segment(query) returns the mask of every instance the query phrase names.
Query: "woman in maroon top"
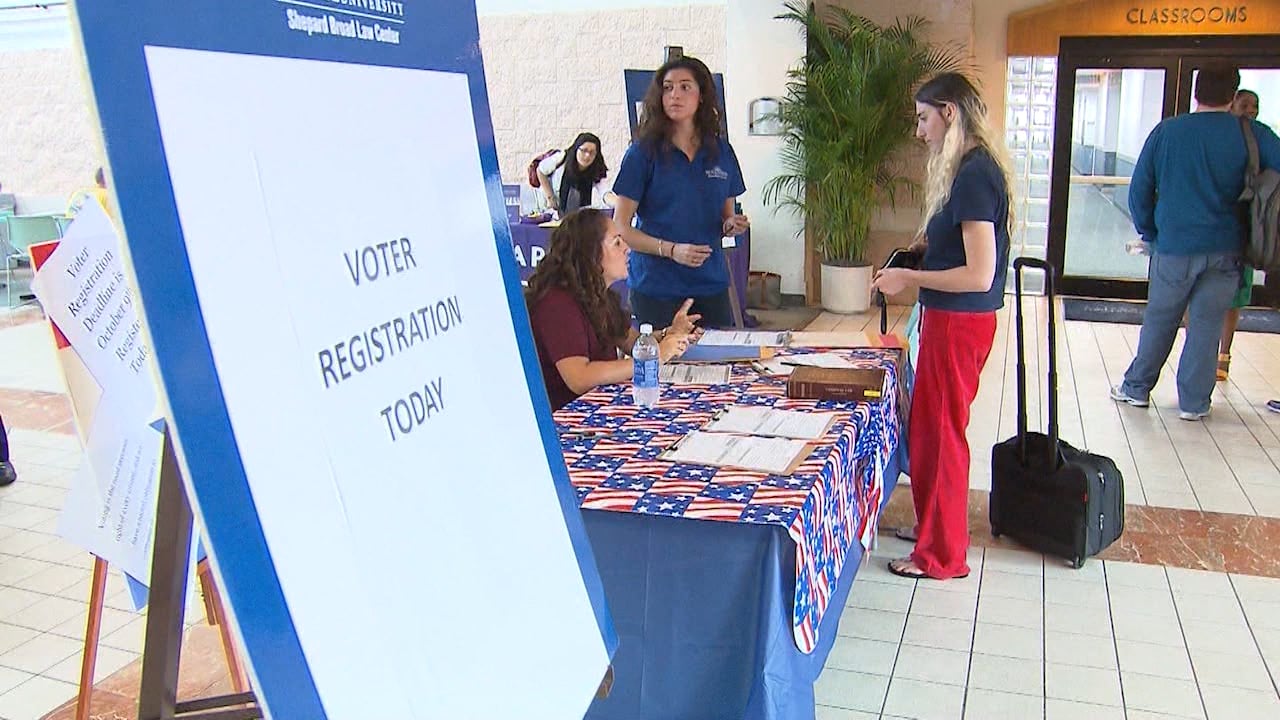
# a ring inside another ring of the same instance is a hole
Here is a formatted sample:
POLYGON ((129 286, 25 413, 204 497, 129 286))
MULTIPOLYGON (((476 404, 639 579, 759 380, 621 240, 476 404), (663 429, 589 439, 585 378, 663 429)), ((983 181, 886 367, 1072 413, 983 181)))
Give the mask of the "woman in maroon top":
MULTIPOLYGON (((621 228, 605 213, 592 209, 583 209, 568 214, 553 233, 548 254, 543 258, 529 281, 526 296, 534 338, 552 408, 556 410, 599 385, 626 382, 632 379, 633 362, 628 355, 638 336, 621 307, 619 297, 608 289, 612 284, 627 277, 629 248, 623 238, 621 228)), ((698 315, 687 315, 693 300, 688 300, 676 315, 671 326, 658 333, 661 361, 665 363, 683 354, 693 336, 698 315)))

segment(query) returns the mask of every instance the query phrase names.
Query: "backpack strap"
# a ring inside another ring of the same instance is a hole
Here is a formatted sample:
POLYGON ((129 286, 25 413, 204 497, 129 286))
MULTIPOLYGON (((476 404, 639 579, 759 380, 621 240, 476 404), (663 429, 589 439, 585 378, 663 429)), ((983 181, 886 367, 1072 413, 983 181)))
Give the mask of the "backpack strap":
POLYGON ((1239 118, 1244 137, 1248 158, 1248 163, 1246 177, 1250 179, 1255 178, 1260 172, 1260 163, 1258 146, 1252 126, 1252 120, 1246 117, 1239 118))

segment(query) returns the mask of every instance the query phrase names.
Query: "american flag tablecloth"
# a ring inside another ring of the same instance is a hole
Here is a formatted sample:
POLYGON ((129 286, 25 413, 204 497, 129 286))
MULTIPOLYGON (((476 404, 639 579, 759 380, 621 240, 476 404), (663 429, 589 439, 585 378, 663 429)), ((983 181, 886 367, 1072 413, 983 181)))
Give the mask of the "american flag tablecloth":
MULTIPOLYGON (((889 391, 880 403, 856 403, 787 399, 785 378, 763 376, 745 366, 737 366, 728 385, 666 386, 656 408, 642 409, 633 404, 630 385, 602 386, 554 413, 566 464, 581 508, 705 520, 782 526, 796 544, 796 585, 793 608, 793 632, 798 649, 808 654, 816 647, 818 626, 855 540, 869 550, 876 528, 885 483, 884 472, 897 447, 901 425, 899 410, 904 400, 898 391, 889 391), (730 405, 770 406, 781 409, 835 411, 837 421, 791 476, 662 461, 657 456, 689 432, 703 427, 718 410, 730 405)), ((887 388, 899 390, 898 349, 827 350, 844 355, 859 366, 885 368, 887 388)))

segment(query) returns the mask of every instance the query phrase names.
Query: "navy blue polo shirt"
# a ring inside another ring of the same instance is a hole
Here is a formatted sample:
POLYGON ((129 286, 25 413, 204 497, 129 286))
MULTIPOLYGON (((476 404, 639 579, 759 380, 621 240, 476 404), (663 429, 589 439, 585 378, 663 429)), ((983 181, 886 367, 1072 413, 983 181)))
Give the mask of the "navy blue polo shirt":
POLYGON ((740 165, 732 148, 726 140, 720 138, 714 158, 709 146, 700 147, 692 161, 681 151, 670 146, 656 150, 644 144, 634 143, 626 151, 613 186, 614 193, 637 202, 638 229, 651 236, 669 242, 710 246, 713 254, 698 268, 685 267, 668 258, 634 251, 630 256, 628 286, 649 297, 668 299, 716 295, 728 289, 729 279, 721 245, 723 223, 722 212, 724 201, 745 192, 740 165))
POLYGON ((929 220, 926 231, 928 243, 921 269, 939 271, 965 266, 966 258, 961 223, 967 221, 986 221, 994 224, 997 254, 994 281, 989 291, 956 293, 920 288, 919 298, 923 307, 956 312, 985 312, 999 310, 1004 305, 1004 290, 1009 260, 1010 240, 1008 229, 1008 194, 1003 174, 996 162, 985 149, 975 148, 963 158, 954 178, 948 202, 929 220))

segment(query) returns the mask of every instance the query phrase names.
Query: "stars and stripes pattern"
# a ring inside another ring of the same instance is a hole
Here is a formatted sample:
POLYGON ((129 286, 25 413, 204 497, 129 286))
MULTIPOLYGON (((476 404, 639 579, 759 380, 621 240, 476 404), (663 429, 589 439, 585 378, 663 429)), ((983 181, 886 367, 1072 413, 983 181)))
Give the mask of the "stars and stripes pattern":
MULTIPOLYGON (((888 386, 900 388, 876 404, 787 399, 784 379, 762 376, 746 367, 736 367, 730 385, 666 387, 658 408, 640 409, 632 403, 629 385, 604 386, 582 397, 554 414, 565 460, 581 508, 712 521, 770 525, 783 528, 796 545, 796 586, 793 607, 793 633, 798 648, 807 653, 816 648, 818 627, 849 553, 871 548, 883 495, 885 467, 897 449, 902 423, 899 411, 904 401, 897 368, 901 351, 894 349, 827 350, 844 354, 858 366, 886 368, 888 386), (720 409, 734 404, 835 412, 837 417, 826 435, 789 476, 660 460, 660 454, 687 433, 702 428, 720 409)), ((815 350, 795 349, 788 352, 803 353, 815 350)))

